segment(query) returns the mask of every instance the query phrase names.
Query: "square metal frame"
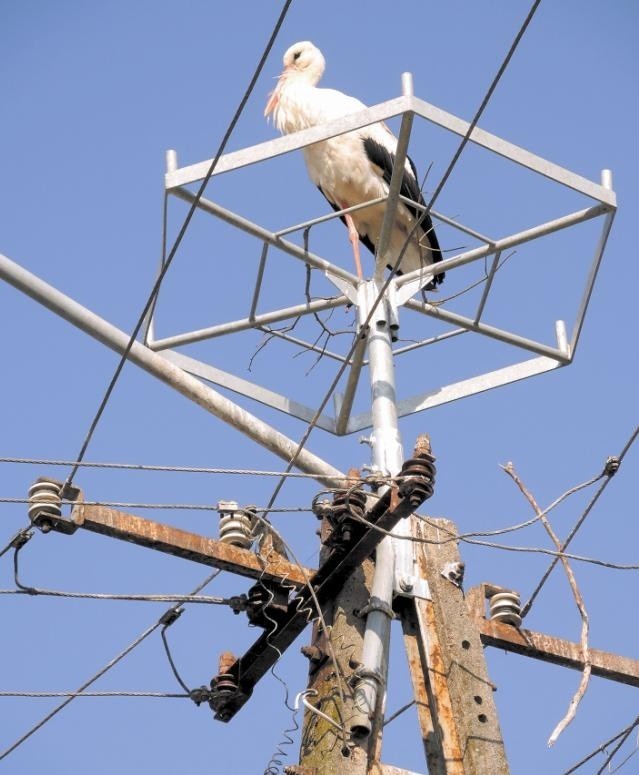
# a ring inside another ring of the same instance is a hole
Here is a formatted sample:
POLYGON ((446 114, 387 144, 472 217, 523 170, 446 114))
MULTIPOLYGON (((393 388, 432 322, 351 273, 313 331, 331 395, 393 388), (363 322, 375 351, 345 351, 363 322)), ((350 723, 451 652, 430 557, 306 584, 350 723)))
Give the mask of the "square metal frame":
MULTIPOLYGON (((402 306, 455 327, 450 331, 395 350, 397 355, 472 331, 533 353, 536 357, 398 401, 398 416, 404 416, 568 365, 572 362, 617 206, 610 171, 603 170, 600 185, 475 126, 468 141, 556 183, 593 199, 594 205, 508 236, 493 240, 433 209, 432 217, 480 240, 484 245, 455 255, 437 264, 437 272, 447 272, 492 255, 493 261, 476 314, 471 318, 413 298, 435 274, 431 267, 394 278, 385 293, 392 311, 402 306), (595 218, 602 218, 601 230, 570 337, 562 320, 555 321, 556 345, 549 345, 485 323, 481 320, 502 251, 595 218)), ((315 409, 211 365, 177 352, 173 348, 345 305, 360 301, 357 276, 284 238, 288 234, 334 218, 372 203, 368 202, 273 232, 203 197, 198 201, 198 208, 246 232, 262 242, 263 248, 250 310, 246 318, 158 339, 154 338, 155 309, 148 318, 144 342, 167 359, 196 376, 308 422, 315 414, 315 409), (257 314, 257 310, 267 251, 272 246, 324 273, 340 292, 336 296, 257 314)), ((398 161, 408 145, 414 116, 464 138, 471 126, 466 121, 413 96, 411 74, 402 75, 404 95, 328 123, 221 156, 211 177, 228 173, 397 116, 402 116, 398 147, 398 161)), ((372 422, 370 412, 354 416, 350 415, 365 356, 363 340, 348 363, 349 370, 345 392, 334 397, 335 416, 322 415, 316 425, 339 436, 369 428, 372 422)), ((186 187, 205 178, 213 160, 178 168, 176 152, 168 150, 165 194, 193 203, 197 197, 186 187)), ((401 197, 392 180, 386 209, 393 210, 401 197)), ((281 332, 279 337, 314 350, 318 347, 281 332)), ((331 352, 324 354, 344 363, 345 357, 331 352)))

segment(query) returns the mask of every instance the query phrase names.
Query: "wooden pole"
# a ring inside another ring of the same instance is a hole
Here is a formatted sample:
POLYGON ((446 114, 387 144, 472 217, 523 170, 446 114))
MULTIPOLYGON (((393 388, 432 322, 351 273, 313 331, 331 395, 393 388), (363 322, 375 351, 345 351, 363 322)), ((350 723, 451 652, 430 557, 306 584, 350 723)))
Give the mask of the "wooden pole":
MULTIPOLYGON (((366 560, 348 579, 334 600, 325 605, 323 612, 328 631, 326 633, 318 621, 314 622, 311 646, 303 647, 302 651, 309 659, 309 674, 306 701, 332 719, 332 723, 313 711, 305 709, 300 750, 300 765, 293 765, 284 770, 292 775, 333 775, 338 772, 347 775, 367 775, 370 750, 374 750, 375 734, 360 742, 354 741, 349 736, 349 721, 354 712, 352 679, 360 661, 366 619, 357 615, 369 601, 373 569, 372 560, 366 560), (342 698, 338 681, 338 670, 341 677, 342 698)), ((325 520, 322 525, 322 539, 326 538, 329 527, 325 520)), ((324 546, 319 556, 322 563, 327 550, 324 546)))
POLYGON ((411 673, 430 775, 475 775, 486 773, 493 775, 507 775, 509 771, 493 695, 494 687, 488 677, 479 631, 466 606, 462 589, 454 574, 462 568, 457 547, 455 524, 445 519, 413 520, 413 536, 430 542, 415 544, 418 574, 428 580, 432 600, 410 599, 404 604, 402 619, 411 673))

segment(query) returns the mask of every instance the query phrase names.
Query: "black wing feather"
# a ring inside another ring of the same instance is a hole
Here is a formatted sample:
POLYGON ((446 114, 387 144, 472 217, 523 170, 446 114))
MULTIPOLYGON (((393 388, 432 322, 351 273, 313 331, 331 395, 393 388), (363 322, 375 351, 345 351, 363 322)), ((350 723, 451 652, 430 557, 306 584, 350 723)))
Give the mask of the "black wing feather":
MULTIPOLYGON (((391 177, 395 160, 395 155, 389 152, 387 148, 377 142, 370 137, 364 137, 363 142, 365 151, 369 160, 381 170, 384 181, 390 186, 391 177)), ((415 165, 411 159, 407 157, 413 175, 408 174, 404 171, 400 190, 400 194, 406 198, 425 206, 425 202, 418 185, 415 165)), ((420 226, 428 240, 433 262, 438 262, 442 260, 442 254, 430 214, 427 213, 423 218, 420 226)), ((422 216, 423 212, 407 203, 403 203, 416 220, 422 216)), ((441 273, 433 277, 434 284, 441 284, 446 274, 441 273)))

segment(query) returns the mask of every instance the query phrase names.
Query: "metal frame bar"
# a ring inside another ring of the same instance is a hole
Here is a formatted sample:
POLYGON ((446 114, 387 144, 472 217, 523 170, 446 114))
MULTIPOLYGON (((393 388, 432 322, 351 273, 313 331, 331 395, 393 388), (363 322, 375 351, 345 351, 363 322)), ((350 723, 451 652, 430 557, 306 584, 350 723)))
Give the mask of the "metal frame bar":
MULTIPOLYGON (((311 422, 316 414, 315 410, 273 391, 267 389, 203 362, 172 350, 162 352, 161 356, 190 374, 249 398, 306 422, 311 422)), ((322 414, 316 421, 317 426, 327 431, 335 433, 335 421, 329 416, 322 414)))
POLYGON ((473 319, 430 304, 410 299, 404 304, 407 308, 425 315, 481 334, 493 339, 507 343, 540 355, 552 358, 565 364, 570 362, 571 358, 562 350, 557 347, 552 347, 539 343, 534 340, 518 335, 488 324, 477 322, 473 319))
POLYGON ((180 334, 160 339, 152 339, 147 342, 147 346, 154 351, 158 351, 197 342, 247 330, 269 324, 283 321, 291 318, 331 309, 346 305, 351 302, 343 295, 329 299, 320 299, 270 312, 260 314, 194 331, 180 334))
MULTIPOLYGON (((220 158, 212 176, 215 176, 303 148, 309 145, 406 113, 413 113, 462 137, 467 134, 470 123, 411 95, 404 95, 340 118, 320 126, 307 129, 228 154, 220 158)), ((482 129, 475 127, 469 138, 470 142, 493 152, 554 181, 615 208, 616 198, 612 191, 482 129)), ((213 160, 207 160, 199 163, 167 172, 165 178, 165 188, 172 191, 178 187, 204 179, 213 160)))
POLYGON ((488 244, 443 260, 436 265, 427 267, 404 274, 396 280, 398 289, 405 288, 399 299, 409 298, 415 294, 423 284, 430 280, 432 275, 443 271, 447 272, 477 260, 528 242, 535 239, 594 218, 610 212, 610 207, 602 203, 574 212, 488 244))
MULTIPOLYGON (((417 396, 399 401, 397 405, 398 416, 402 417, 426 410, 495 388, 499 387, 559 368, 567 364, 548 357, 539 357, 451 384, 441 388, 437 388, 417 396)), ((372 421, 370 412, 351 417, 346 433, 353 433, 370 427, 372 421)))
POLYGON ((346 434, 351 413, 355 394, 359 381, 366 351, 366 339, 360 337, 352 357, 352 362, 346 386, 343 394, 334 393, 335 421, 335 433, 340 436, 346 434))

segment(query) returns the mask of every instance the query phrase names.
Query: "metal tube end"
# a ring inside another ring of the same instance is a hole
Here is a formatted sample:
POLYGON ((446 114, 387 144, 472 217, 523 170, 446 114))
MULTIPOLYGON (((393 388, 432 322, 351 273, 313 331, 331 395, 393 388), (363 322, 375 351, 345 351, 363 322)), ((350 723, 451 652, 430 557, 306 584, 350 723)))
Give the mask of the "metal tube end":
POLYGON ((557 320, 555 323, 555 327, 557 343, 557 347, 562 353, 568 357, 570 357, 570 347, 568 341, 567 329, 565 321, 561 320, 557 320))
POLYGON ((403 96, 407 96, 411 97, 414 96, 414 86, 413 77, 412 73, 408 72, 403 72, 401 78, 402 88, 402 92, 403 96))
POLYGON ((178 168, 178 163, 177 152, 171 148, 166 151, 166 171, 170 173, 176 171, 178 168))
POLYGON ((603 169, 601 172, 601 182, 602 186, 610 190, 614 189, 613 188, 613 182, 612 171, 608 169, 603 169))

